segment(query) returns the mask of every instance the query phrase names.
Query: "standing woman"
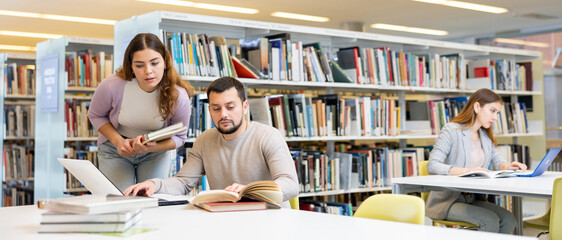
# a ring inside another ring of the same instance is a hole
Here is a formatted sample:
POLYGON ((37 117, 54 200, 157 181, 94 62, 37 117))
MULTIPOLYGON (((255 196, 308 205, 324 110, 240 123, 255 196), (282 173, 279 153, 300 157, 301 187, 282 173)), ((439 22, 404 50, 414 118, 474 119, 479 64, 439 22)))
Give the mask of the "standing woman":
POLYGON ((186 138, 187 131, 178 134, 169 139, 158 142, 141 143, 143 134, 180 122, 187 127, 190 116, 189 94, 192 90, 191 86, 181 80, 179 75, 174 68, 170 53, 155 34, 138 34, 130 42, 125 52, 122 66, 116 73, 103 80, 94 93, 88 113, 89 118, 92 124, 100 133, 97 143, 98 147, 99 168, 120 190, 124 190, 129 186, 153 178, 164 178, 168 177, 171 159, 170 150, 175 149, 183 145, 186 138))
MULTIPOLYGON (((497 149, 492 127, 493 122, 497 120, 498 111, 502 109, 503 102, 497 94, 488 89, 480 89, 471 95, 465 107, 452 121, 444 126, 431 152, 428 164, 428 170, 430 174, 459 175, 469 171, 480 170, 488 171, 488 167, 493 164, 494 168, 499 170, 512 169, 521 169, 525 170, 527 166, 518 162, 507 163, 500 155, 497 149)), ((512 213, 505 209, 482 199, 477 195, 452 191, 432 191, 428 197, 426 207, 427 214, 431 219, 469 222, 479 227, 480 231, 506 233, 511 234, 515 227, 515 219, 512 213)))

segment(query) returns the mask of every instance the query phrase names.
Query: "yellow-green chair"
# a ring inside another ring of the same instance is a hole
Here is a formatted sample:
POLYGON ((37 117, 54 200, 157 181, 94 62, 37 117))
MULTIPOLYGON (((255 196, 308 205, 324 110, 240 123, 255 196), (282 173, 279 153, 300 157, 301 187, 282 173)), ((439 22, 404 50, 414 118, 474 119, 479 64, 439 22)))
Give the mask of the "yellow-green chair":
POLYGON ((562 240, 562 182, 562 178, 558 178, 554 180, 552 198, 551 209, 550 222, 549 226, 550 239, 555 240, 562 240))
POLYGON ((549 232, 549 227, 551 210, 549 209, 543 216, 536 218, 527 220, 523 222, 524 227, 532 228, 540 230, 542 230, 542 232, 537 235, 537 238, 544 234, 548 234, 549 232))
POLYGON ((300 210, 299 204, 299 200, 298 196, 294 198, 289 200, 290 205, 292 209, 299 210, 300 210))
MULTIPOLYGON (((479 228, 475 225, 467 222, 457 221, 437 220, 432 219, 433 222, 439 224, 449 227, 457 226, 461 228, 468 229, 475 229, 479 228)), ((429 175, 427 168, 428 161, 424 161, 419 163, 419 172, 420 176, 424 176, 429 175)), ((429 194, 428 192, 423 192, 422 194, 421 192, 421 197, 423 200, 425 202, 429 194)))
POLYGON ((377 194, 366 199, 358 208, 353 216, 358 217, 375 219, 399 222, 418 224, 423 225, 424 223, 424 218, 425 214, 424 203, 422 199, 416 196, 397 194, 377 194))

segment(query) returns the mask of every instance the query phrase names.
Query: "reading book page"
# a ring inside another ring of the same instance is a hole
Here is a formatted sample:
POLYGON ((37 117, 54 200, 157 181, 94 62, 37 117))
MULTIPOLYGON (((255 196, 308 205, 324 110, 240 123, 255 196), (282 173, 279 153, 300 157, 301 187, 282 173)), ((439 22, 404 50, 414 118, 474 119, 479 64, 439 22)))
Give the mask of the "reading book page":
POLYGON ((239 194, 223 190, 214 190, 204 191, 198 194, 191 202, 194 204, 198 203, 217 202, 235 202, 239 201, 243 197, 249 198, 255 200, 267 202, 271 206, 274 208, 280 208, 283 201, 283 194, 280 188, 275 182, 271 181, 257 181, 247 185, 241 190, 239 194))
POLYGON ((459 177, 476 177, 493 178, 497 178, 513 176, 511 175, 516 171, 512 170, 508 170, 492 171, 488 172, 481 170, 477 170, 479 171, 472 171, 459 175, 459 177))

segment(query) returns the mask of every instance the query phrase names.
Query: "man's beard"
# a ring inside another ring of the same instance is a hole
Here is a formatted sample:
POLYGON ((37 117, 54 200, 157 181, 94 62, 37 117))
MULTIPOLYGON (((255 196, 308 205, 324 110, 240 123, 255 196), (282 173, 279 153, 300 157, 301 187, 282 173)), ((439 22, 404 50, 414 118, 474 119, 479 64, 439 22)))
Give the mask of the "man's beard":
MULTIPOLYGON (((239 123, 240 124, 235 125, 231 128, 226 130, 221 128, 220 126, 220 122, 225 120, 223 119, 224 120, 220 120, 217 129, 221 134, 231 134, 237 131, 240 127, 242 123, 242 118, 239 123)), ((232 120, 233 124, 235 123, 232 120)))

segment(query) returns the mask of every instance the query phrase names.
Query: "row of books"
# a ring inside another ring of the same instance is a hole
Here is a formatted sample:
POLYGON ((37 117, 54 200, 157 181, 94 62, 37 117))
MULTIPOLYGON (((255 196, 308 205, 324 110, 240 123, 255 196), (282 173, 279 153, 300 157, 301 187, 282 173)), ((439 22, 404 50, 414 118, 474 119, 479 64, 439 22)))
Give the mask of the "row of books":
POLYGON ((95 137, 98 135, 97 131, 90 122, 87 115, 88 110, 90 105, 90 101, 79 101, 75 98, 70 99, 65 99, 65 104, 64 108, 65 112, 65 121, 67 132, 67 137, 95 137))
POLYGON ((325 213, 334 215, 351 216, 353 215, 353 211, 350 204, 333 202, 308 201, 304 201, 299 204, 299 209, 305 211, 309 211, 325 213))
MULTIPOLYGON (((299 41, 292 41, 290 33, 283 33, 251 39, 226 39, 222 36, 209 37, 204 34, 175 33, 162 31, 162 36, 171 52, 176 66, 182 75, 195 76, 228 76, 260 79, 321 82, 341 82, 390 86, 413 86, 437 88, 474 88, 481 74, 480 60, 470 61, 461 53, 442 55, 436 53, 430 54, 416 54, 393 50, 387 46, 375 48, 362 48, 358 46, 339 48, 332 60, 320 43, 303 43, 299 41), (467 76, 472 80, 467 86, 467 76)), ((517 64, 510 60, 488 61, 486 77, 491 84, 485 87, 497 90, 532 90, 532 74, 530 62, 517 64)))
POLYGON ((113 73, 113 55, 102 51, 94 53, 91 49, 87 49, 74 52, 67 52, 65 55, 65 71, 67 75, 67 85, 73 87, 97 87, 101 81, 113 73))
POLYGON ((34 176, 34 150, 32 146, 22 146, 13 144, 11 145, 5 145, 3 151, 3 160, 4 170, 5 170, 3 174, 6 181, 19 180, 26 180, 34 176))
POLYGON ((34 204, 33 184, 32 182, 23 182, 23 185, 20 185, 20 183, 16 183, 15 185, 11 183, 3 185, 2 189, 3 193, 3 207, 11 206, 32 205, 34 204))
POLYGON ((342 48, 337 52, 338 62, 348 75, 358 84, 372 84, 386 86, 411 86, 441 88, 457 88, 464 89, 466 85, 466 70, 464 60, 464 56, 462 53, 446 55, 432 54, 417 55, 400 51, 391 50, 390 47, 370 48, 362 48, 355 46, 356 47, 342 48))
POLYGON ((5 123, 5 129, 6 137, 33 137, 35 133, 35 105, 5 105, 4 109, 5 123))
POLYGON ((318 97, 307 97, 303 94, 295 94, 291 95, 276 95, 259 98, 252 98, 248 99, 251 117, 253 121, 257 121, 278 128, 283 135, 291 137, 296 136, 302 137, 325 136, 394 136, 400 134, 400 110, 395 100, 391 99, 364 97, 343 98, 336 94, 319 95, 318 97))
MULTIPOLYGON (((90 161, 97 167, 99 166, 97 149, 98 149, 96 145, 89 145, 82 148, 83 150, 78 149, 75 147, 67 146, 64 150, 64 157, 71 159, 82 159, 86 161, 90 161)), ((66 181, 66 188, 71 189, 82 188, 83 186, 76 178, 65 169, 66 181)))
POLYGON ((480 59, 467 62, 468 74, 467 87, 472 89, 487 88, 494 90, 525 91, 533 91, 533 85, 532 62, 517 62, 514 60, 502 59, 498 60, 480 59))
POLYGON ((498 114, 498 119, 492 124, 494 133, 495 134, 521 133, 529 133, 528 128, 527 113, 526 115, 527 110, 526 106, 524 102, 506 102, 502 107, 498 114))
POLYGON ((5 66, 5 84, 6 94, 17 95, 35 95, 35 65, 19 65, 15 63, 10 63, 5 66))
POLYGON ((316 151, 299 149, 290 151, 296 167, 301 192, 318 192, 336 190, 348 190, 360 188, 367 188, 391 186, 390 178, 397 177, 415 176, 419 175, 418 163, 426 160, 426 152, 425 148, 414 148, 392 149, 385 147, 378 147, 376 148, 362 148, 345 152, 336 152, 333 156, 329 156, 323 151, 316 151))

